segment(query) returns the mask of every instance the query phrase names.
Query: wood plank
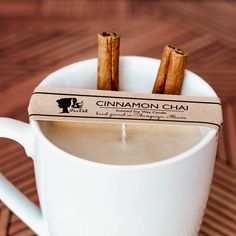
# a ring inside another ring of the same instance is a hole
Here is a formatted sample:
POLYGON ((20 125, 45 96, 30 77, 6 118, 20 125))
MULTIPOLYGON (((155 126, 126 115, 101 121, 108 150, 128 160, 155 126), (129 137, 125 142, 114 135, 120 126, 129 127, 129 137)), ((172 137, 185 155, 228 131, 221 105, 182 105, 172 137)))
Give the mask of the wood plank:
MULTIPOLYGON (((224 109, 224 125, 220 139, 212 186, 203 222, 199 236, 236 236, 235 220, 236 216, 236 188, 236 158, 235 154, 236 140, 236 70, 235 66, 236 62, 236 31, 234 20, 236 13, 236 3, 232 1, 216 1, 212 2, 202 1, 175 1, 175 5, 169 1, 139 1, 127 0, 115 1, 103 0, 99 2, 92 0, 4 0, 0 0, 0 29, 1 33, 0 42, 0 69, 1 73, 0 88, 0 97, 1 101, 0 116, 7 116, 27 121, 27 108, 29 99, 34 88, 43 78, 56 69, 76 61, 97 56, 96 32, 110 29, 118 31, 122 34, 121 49, 121 55, 138 55, 157 58, 161 56, 163 46, 168 43, 174 44, 191 52, 188 62, 187 67, 205 79, 216 91, 222 100, 224 109), (19 96, 15 99, 8 98, 15 98, 16 92, 19 96)), ((11 141, 0 139, 0 169, 25 195, 38 204, 38 198, 37 194, 32 160, 26 157, 23 148, 11 141)), ((0 201, 0 232, 4 232, 4 235, 17 236, 36 235, 14 214, 9 216, 10 212, 0 201)))
POLYGON ((3 17, 25 17, 36 17, 34 16, 38 14, 39 7, 38 2, 37 0, 19 0, 15 1, 9 0, 3 0, 5 1, 0 1, 0 16, 3 17))
POLYGON ((3 208, 2 210, 1 208, 0 223, 0 236, 7 236, 8 227, 11 213, 10 214, 10 210, 7 208, 3 208))

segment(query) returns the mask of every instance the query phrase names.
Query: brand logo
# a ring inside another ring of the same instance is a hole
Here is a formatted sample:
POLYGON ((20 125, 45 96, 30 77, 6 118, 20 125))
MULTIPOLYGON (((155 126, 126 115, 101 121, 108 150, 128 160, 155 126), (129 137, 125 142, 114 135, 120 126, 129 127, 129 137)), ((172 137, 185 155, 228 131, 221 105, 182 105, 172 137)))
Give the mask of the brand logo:
POLYGON ((59 113, 63 113, 78 112, 87 112, 87 109, 82 109, 83 105, 83 101, 78 101, 77 98, 62 98, 56 101, 58 103, 58 107, 62 109, 63 110, 59 113))

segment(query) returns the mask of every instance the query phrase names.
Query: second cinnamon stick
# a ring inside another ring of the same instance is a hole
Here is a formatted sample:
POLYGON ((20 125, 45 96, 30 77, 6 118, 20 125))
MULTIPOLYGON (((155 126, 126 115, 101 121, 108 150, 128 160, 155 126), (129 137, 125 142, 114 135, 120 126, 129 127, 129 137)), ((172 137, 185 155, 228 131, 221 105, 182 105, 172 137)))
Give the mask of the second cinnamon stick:
POLYGON ((167 44, 164 48, 162 55, 162 56, 158 72, 155 83, 153 89, 152 93, 164 94, 164 89, 169 65, 171 53, 175 50, 175 47, 168 45, 167 44))
POLYGON ((182 85, 184 76, 184 72, 188 53, 187 53, 180 49, 177 48, 171 53, 170 58, 169 66, 167 75, 164 90, 164 94, 168 94, 179 95, 181 92, 182 85))

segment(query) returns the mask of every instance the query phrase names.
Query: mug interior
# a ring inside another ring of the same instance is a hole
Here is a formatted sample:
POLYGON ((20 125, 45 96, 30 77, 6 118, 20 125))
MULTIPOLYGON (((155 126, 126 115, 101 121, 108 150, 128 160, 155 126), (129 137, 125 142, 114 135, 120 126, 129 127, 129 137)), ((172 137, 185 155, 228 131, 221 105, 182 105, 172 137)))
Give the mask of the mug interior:
MULTIPOLYGON (((124 56, 120 58, 120 67, 119 74, 120 90, 125 91, 145 93, 151 93, 155 81, 158 68, 160 63, 160 59, 155 59, 143 57, 131 56, 124 56)), ((39 84, 39 86, 60 87, 68 87, 90 89, 96 89, 97 83, 97 58, 87 60, 75 63, 58 70, 47 77, 39 84)), ((188 96, 204 96, 217 97, 217 96, 213 89, 202 79, 197 75, 189 70, 185 70, 185 77, 182 88, 181 94, 188 96)))
MULTIPOLYGON (((126 91, 144 93, 151 93, 156 77, 157 71, 161 60, 134 56, 124 56, 120 58, 120 68, 119 73, 120 91, 126 91)), ((90 89, 96 89, 97 83, 97 59, 94 58, 69 65, 51 74, 42 81, 38 86, 57 87, 66 87, 90 89)), ((188 96, 202 96, 217 97, 217 96, 213 89, 202 79, 199 76, 188 70, 185 70, 185 77, 182 88, 181 94, 188 96)), ((216 135, 216 130, 212 128, 200 127, 202 138, 200 142, 185 152, 189 152, 193 149, 199 148, 216 135)), ((44 139, 47 139, 40 128, 39 122, 33 120, 32 124, 44 139)), ((162 162, 167 160, 163 160, 162 162)))

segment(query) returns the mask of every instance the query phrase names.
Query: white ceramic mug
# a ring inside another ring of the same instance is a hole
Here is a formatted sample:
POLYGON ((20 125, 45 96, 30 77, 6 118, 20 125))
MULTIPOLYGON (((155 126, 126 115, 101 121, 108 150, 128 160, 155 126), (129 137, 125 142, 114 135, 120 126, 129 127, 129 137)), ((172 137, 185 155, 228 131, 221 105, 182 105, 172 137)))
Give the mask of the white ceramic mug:
MULTIPOLYGON (((40 129, 38 122, 34 121, 29 124, 6 118, 0 118, 0 136, 13 139, 23 145, 27 155, 33 158, 41 211, 0 174, 0 199, 39 235, 44 236, 196 236, 199 230, 207 200, 213 173, 217 144, 217 135, 216 130, 208 128, 201 128, 203 139, 192 148, 181 154, 166 160, 147 164, 123 166, 109 165, 88 161, 72 155, 58 148, 47 139, 40 129)), ((120 57, 120 89, 138 92, 151 92, 159 64, 159 60, 141 57, 120 57)), ((79 62, 61 69, 50 75, 39 85, 41 86, 96 88, 96 74, 97 62, 95 58, 85 61, 79 62)), ((182 92, 183 95, 216 96, 212 88, 198 76, 190 71, 186 71, 182 92)))

